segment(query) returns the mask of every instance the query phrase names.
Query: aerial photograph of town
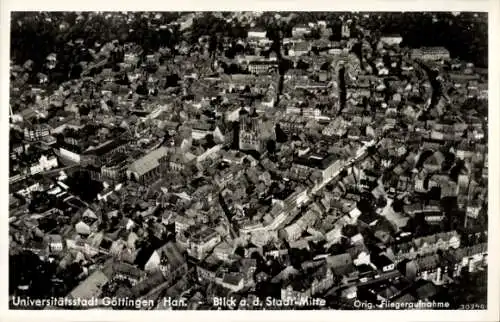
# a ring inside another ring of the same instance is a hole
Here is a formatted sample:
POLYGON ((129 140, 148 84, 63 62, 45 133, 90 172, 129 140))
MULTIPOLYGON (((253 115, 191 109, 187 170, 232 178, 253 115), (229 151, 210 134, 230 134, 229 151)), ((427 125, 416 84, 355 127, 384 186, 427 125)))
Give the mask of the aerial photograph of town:
POLYGON ((361 12, 109 11, 16 12, 10 14, 9 157, 8 269, 9 309, 19 310, 488 310, 488 12, 361 12))

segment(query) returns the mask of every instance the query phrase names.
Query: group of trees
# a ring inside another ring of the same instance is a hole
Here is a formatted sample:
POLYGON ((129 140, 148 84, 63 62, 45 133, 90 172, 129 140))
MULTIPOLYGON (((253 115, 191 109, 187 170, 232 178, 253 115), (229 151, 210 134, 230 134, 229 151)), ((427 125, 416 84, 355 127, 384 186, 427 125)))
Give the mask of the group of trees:
POLYGON ((51 280, 54 275, 56 270, 56 266, 46 262, 41 261, 37 255, 31 252, 21 252, 17 254, 11 255, 9 259, 9 294, 18 294, 22 291, 18 288, 21 286, 30 285, 28 289, 24 291, 24 295, 30 296, 35 298, 39 298, 47 295, 47 291, 51 291, 51 280))
POLYGON ((83 271, 82 266, 79 262, 74 262, 63 268, 57 266, 57 262, 53 262, 42 260, 35 253, 28 251, 23 251, 9 256, 9 295, 14 295, 25 296, 33 298, 46 298, 49 296, 64 296, 71 290, 78 285, 81 279, 81 274, 83 271))
MULTIPOLYGON (((178 26, 173 25, 168 28, 158 30, 153 26, 148 24, 148 18, 142 17, 140 13, 135 13, 135 19, 129 24, 126 19, 106 19, 104 14, 100 15, 92 15, 85 12, 80 16, 84 19, 78 19, 75 12, 61 13, 57 12, 45 13, 37 13, 16 13, 12 15, 11 34, 11 57, 14 62, 21 65, 30 59, 34 63, 30 73, 31 81, 35 81, 34 77, 39 72, 49 74, 51 82, 59 83, 80 76, 81 70, 80 62, 90 62, 94 59, 88 49, 99 51, 99 46, 95 47, 96 43, 101 45, 110 41, 117 40, 122 43, 127 42, 134 42, 142 46, 145 54, 157 51, 161 47, 167 47, 173 52, 181 39, 181 34, 178 26), (51 53, 56 53, 58 61, 55 70, 46 70, 45 65, 46 56, 51 53), (60 25, 65 23, 69 26, 65 29, 61 29, 60 25), (77 39, 84 41, 81 45, 76 44, 77 39), (69 45, 70 41, 74 45, 69 45)), ((176 19, 181 13, 162 13, 162 23, 169 23, 176 19)))
POLYGON ((446 302, 450 303, 450 309, 465 309, 463 308, 478 309, 487 308, 487 284, 488 280, 487 275, 487 270, 479 271, 471 273, 465 267, 458 278, 455 282, 444 288, 441 288, 439 292, 435 297, 436 301, 446 302))
POLYGON ((83 200, 89 202, 93 200, 97 197, 97 194, 103 190, 103 185, 99 182, 92 179, 88 171, 76 171, 67 179, 66 183, 69 187, 69 191, 74 194, 78 196, 83 200))
MULTIPOLYGON (((140 12, 134 13, 134 20, 130 23, 125 19, 106 19, 104 15, 91 15, 82 12, 83 19, 78 20, 75 12, 64 13, 50 12, 50 21, 45 20, 36 13, 17 13, 13 15, 12 32, 12 50, 17 55, 28 55, 32 52, 18 51, 21 46, 30 46, 46 56, 45 51, 54 51, 70 40, 83 39, 87 47, 92 47, 96 41, 105 42, 116 39, 120 41, 131 41, 146 45, 161 42, 172 47, 179 39, 180 33, 172 27, 158 30, 148 24, 150 18, 144 17, 140 12), (69 23, 69 28, 63 32, 58 28, 61 22, 69 23), (26 42, 28 38, 36 42, 26 42), (42 48, 36 47, 43 44, 42 48)), ((443 45, 453 52, 472 58, 484 59, 486 55, 487 35, 487 20, 484 14, 462 13, 458 18, 449 13, 399 13, 379 13, 381 18, 372 17, 356 22, 371 30, 378 30, 382 33, 401 33, 407 46, 443 45)), ((272 12, 267 12, 257 19, 256 25, 267 30, 271 40, 279 32, 286 36, 290 36, 293 26, 320 20, 326 21, 328 28, 337 29, 341 24, 340 16, 349 18, 349 14, 338 12, 315 12, 283 13, 282 17, 292 15, 292 19, 276 21, 272 12)), ((246 38, 249 26, 234 20, 229 22, 224 18, 208 12, 193 20, 190 36, 191 42, 197 42, 202 35, 219 35, 234 38, 246 38)), ((162 13, 161 23, 168 24, 181 16, 180 12, 162 13)))
POLYGON ((210 12, 206 12, 201 16, 193 19, 193 23, 191 29, 190 35, 190 39, 192 43, 196 43, 200 37, 209 35, 211 36, 228 37, 236 39, 245 39, 247 36, 249 27, 235 21, 228 22, 226 19, 214 15, 210 12))
POLYGON ((454 16, 451 12, 441 12, 437 13, 427 12, 424 13, 410 12, 401 13, 397 12, 383 12, 375 14, 381 16, 381 18, 370 16, 359 23, 369 30, 379 31, 380 34, 400 34, 403 38, 402 46, 407 46, 411 48, 415 48, 425 46, 442 46, 448 49, 453 57, 458 57, 463 60, 472 62, 481 67, 487 67, 488 63, 488 19, 486 13, 463 12, 458 16, 454 16))
MULTIPOLYGON (((78 16, 75 12, 63 13, 56 12, 46 13, 14 13, 12 18, 11 33, 11 56, 15 63, 21 64, 30 59, 34 62, 29 81, 34 82, 38 72, 48 73, 51 82, 59 83, 69 79, 78 78, 82 70, 80 63, 94 60, 88 49, 100 50, 95 44, 102 44, 115 40, 122 42, 135 42, 143 48, 145 54, 155 52, 161 47, 167 47, 175 56, 179 45, 183 40, 195 45, 202 36, 207 36, 209 52, 213 55, 218 51, 223 51, 223 41, 230 39, 245 39, 250 28, 249 24, 235 20, 227 21, 225 17, 208 12, 194 19, 191 27, 186 31, 181 31, 178 25, 172 24, 165 28, 158 28, 159 24, 167 25, 181 16, 181 12, 162 13, 160 17, 147 17, 140 12, 132 13, 133 19, 129 20, 124 16, 116 16, 106 18, 106 14, 83 13, 78 16), (44 67, 47 55, 53 52, 58 54, 58 63, 55 69, 49 71, 44 67), (74 42, 79 39, 84 43, 80 46, 74 42), (62 23, 68 26, 64 29, 59 28, 62 23), (68 45, 71 40, 74 45, 68 45), (152 20, 157 23, 151 25, 152 20)), ((457 17, 449 13, 379 13, 381 18, 337 12, 316 12, 284 13, 266 12, 255 21, 255 26, 266 30, 268 38, 273 41, 271 48, 281 59, 281 38, 291 36, 292 28, 297 25, 324 19, 332 33, 331 40, 340 40, 341 16, 344 20, 352 19, 351 31, 356 32, 355 24, 360 25, 380 35, 384 33, 400 33, 403 37, 403 46, 415 47, 428 46, 443 46, 449 49, 453 56, 472 62, 481 67, 487 67, 487 18, 485 14, 463 13, 457 17), (275 14, 280 14, 288 19, 276 19, 275 14)), ((242 48, 231 47, 227 53, 230 58, 242 48)), ((316 30, 311 37, 318 38, 316 30)))

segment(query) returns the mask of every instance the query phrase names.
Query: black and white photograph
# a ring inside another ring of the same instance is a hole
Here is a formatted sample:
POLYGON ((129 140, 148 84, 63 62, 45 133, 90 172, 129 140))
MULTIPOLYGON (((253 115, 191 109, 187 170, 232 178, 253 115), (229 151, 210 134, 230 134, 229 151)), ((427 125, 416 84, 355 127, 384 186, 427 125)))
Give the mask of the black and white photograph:
POLYGON ((10 39, 8 75, 2 75, 9 87, 8 230, 8 310, 241 311, 359 311, 442 310, 485 311, 493 304, 488 299, 488 234, 495 230, 489 224, 489 182, 489 62, 489 12, 453 11, 53 11, 10 11, 10 39))

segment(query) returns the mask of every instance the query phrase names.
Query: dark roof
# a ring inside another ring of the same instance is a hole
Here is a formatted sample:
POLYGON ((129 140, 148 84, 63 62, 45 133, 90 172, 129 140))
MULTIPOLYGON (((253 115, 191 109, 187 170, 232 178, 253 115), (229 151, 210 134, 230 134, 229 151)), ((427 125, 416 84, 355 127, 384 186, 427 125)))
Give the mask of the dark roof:
POLYGON ((194 122, 193 126, 192 124, 192 129, 194 130, 207 131, 211 131, 215 130, 216 126, 216 124, 212 122, 208 122, 198 121, 199 122, 194 122))
POLYGON ((194 241, 202 242, 206 242, 212 238, 217 235, 217 233, 214 229, 210 228, 206 228, 208 229, 202 230, 198 232, 192 236, 194 241))
POLYGON ((364 264, 360 264, 362 265, 357 266, 357 270, 362 274, 364 273, 368 273, 374 271, 373 267, 369 266, 371 265, 364 264))
POLYGON ((126 140, 120 139, 115 139, 117 140, 112 140, 96 148, 91 149, 84 152, 83 154, 86 155, 92 155, 101 156, 106 154, 126 143, 126 140))
POLYGON ((312 168, 317 168, 323 170, 333 163, 334 161, 338 159, 338 156, 334 154, 320 154, 312 153, 301 157, 297 157, 294 159, 294 163, 312 168))
POLYGON ((101 241, 100 246, 100 247, 106 250, 109 250, 111 247, 113 243, 110 239, 105 238, 101 241))
POLYGON ((249 32, 266 32, 266 29, 261 27, 254 27, 250 29, 249 32))
POLYGON ((388 265, 392 264, 392 261, 386 256, 382 254, 374 256, 371 257, 371 262, 375 265, 380 268, 388 265))
POLYGON ((384 37, 401 37, 401 35, 399 34, 392 33, 388 33, 381 36, 384 37))
POLYGON ((378 292, 378 295, 384 297, 382 298, 390 299, 394 297, 399 291, 398 289, 391 285, 389 285, 387 286, 378 292))
POLYGON ((350 254, 348 253, 345 253, 336 255, 330 256, 328 256, 326 260, 329 266, 333 268, 336 268, 352 264, 352 259, 350 254))
POLYGON ((262 61, 252 61, 248 64, 251 65, 273 65, 277 66, 278 65, 277 61, 270 61, 264 60, 262 61))
POLYGON ((363 212, 358 218, 358 220, 363 222, 369 225, 370 224, 379 219, 379 217, 376 213, 372 212, 363 212))
POLYGON ((335 267, 332 268, 333 273, 338 276, 343 276, 348 275, 354 272, 356 272, 356 268, 353 264, 349 264, 347 265, 335 267))

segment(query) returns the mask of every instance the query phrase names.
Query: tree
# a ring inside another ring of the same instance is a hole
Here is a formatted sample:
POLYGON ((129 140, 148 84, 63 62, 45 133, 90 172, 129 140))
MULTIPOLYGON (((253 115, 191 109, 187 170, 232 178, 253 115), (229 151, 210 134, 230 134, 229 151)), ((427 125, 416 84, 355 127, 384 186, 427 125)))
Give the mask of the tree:
POLYGON ((81 74, 83 71, 82 66, 79 64, 73 64, 70 71, 69 79, 76 79, 80 78, 81 74))
POLYGON ((392 209, 396 212, 400 213, 403 212, 403 208, 404 204, 403 200, 399 199, 394 199, 393 203, 391 205, 392 209))
POLYGON ((465 164, 464 160, 460 159, 457 159, 454 166, 450 169, 450 179, 455 182, 458 182, 458 177, 465 166, 465 164))
POLYGON ((236 54, 236 52, 234 48, 235 47, 232 47, 228 48, 228 49, 224 51, 224 55, 228 58, 230 59, 234 59, 236 54))
POLYGON ((288 137, 287 136, 281 128, 279 124, 276 124, 275 128, 275 132, 277 140, 278 143, 282 143, 287 141, 288 137))
POLYGON ((207 148, 210 148, 216 145, 216 143, 213 135, 211 134, 209 134, 205 137, 206 143, 207 148))
POLYGON ((232 63, 226 68, 225 69, 225 73, 228 74, 237 74, 241 72, 241 71, 238 65, 234 63, 232 63))
POLYGON ((128 86, 130 85, 130 81, 126 72, 122 72, 117 78, 114 82, 120 85, 128 86))
POLYGON ((330 64, 329 62, 326 62, 322 64, 320 68, 320 70, 325 71, 329 70, 331 65, 330 64))
POLYGON ((309 34, 308 34, 307 38, 312 39, 320 39, 322 35, 321 30, 318 28, 313 28, 309 34))
POLYGON ((165 84, 165 88, 174 87, 178 86, 178 83, 180 80, 179 76, 176 74, 170 74, 172 75, 167 75, 165 84))
POLYGON ((307 70, 309 68, 309 64, 303 61, 304 60, 299 60, 299 62, 297 64, 297 69, 307 70))
POLYGON ((103 190, 103 186, 100 182, 92 180, 88 171, 76 171, 67 179, 66 183, 69 187, 70 192, 80 197, 85 201, 90 201, 95 199, 99 193, 103 190))
POLYGON ((143 82, 138 85, 136 89, 136 93, 140 95, 148 95, 148 89, 146 83, 143 82))
POLYGON ((241 246, 237 246, 235 250, 235 254, 243 258, 244 256, 245 258, 245 249, 241 246))
POLYGON ((293 65, 291 61, 287 59, 281 59, 279 62, 279 74, 282 75, 286 74, 287 71, 293 67, 293 65))
POLYGON ((382 208, 386 206, 387 204, 387 199, 385 197, 381 196, 377 199, 377 207, 382 208))
POLYGON ((268 140, 266 143, 266 147, 268 152, 272 155, 275 154, 276 150, 276 141, 272 140, 268 140))
POLYGON ((25 251, 9 257, 9 294, 16 294, 18 291, 18 286, 25 285, 29 285, 29 288, 24 295, 26 295, 35 298, 49 297, 52 292, 51 279, 55 273, 55 266, 43 261, 35 254, 29 251, 25 251))

